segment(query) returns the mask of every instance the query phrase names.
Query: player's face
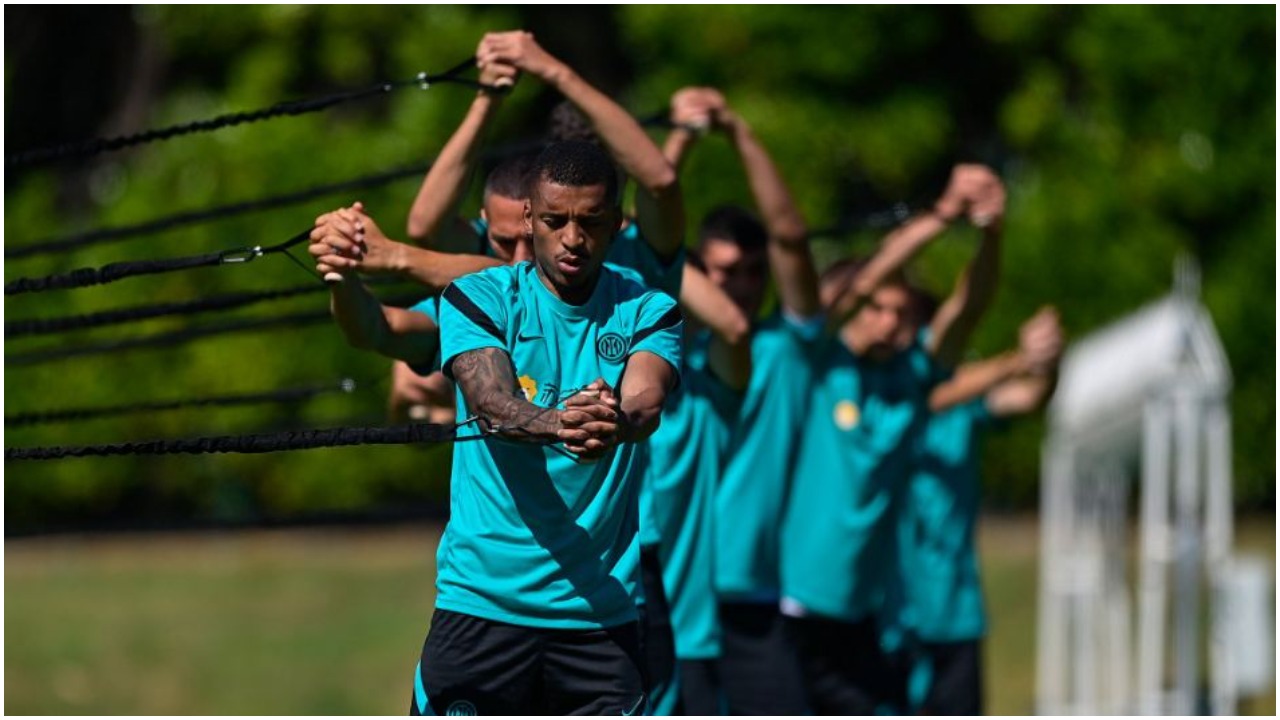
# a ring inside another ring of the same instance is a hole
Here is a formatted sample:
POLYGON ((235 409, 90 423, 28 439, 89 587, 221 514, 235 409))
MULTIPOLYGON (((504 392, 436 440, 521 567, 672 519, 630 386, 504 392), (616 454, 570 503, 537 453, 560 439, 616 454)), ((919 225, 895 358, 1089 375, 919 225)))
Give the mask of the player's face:
POLYGON ((722 289, 749 318, 755 317, 763 302, 767 281, 768 270, 766 253, 763 249, 746 251, 738 244, 724 239, 709 238, 702 243, 700 254, 709 279, 722 289))
POLYGON ((876 289, 869 300, 848 323, 846 336, 856 351, 877 361, 887 360, 900 350, 904 335, 912 326, 910 296, 906 287, 896 284, 888 284, 876 289))
POLYGON ((513 264, 533 259, 532 240, 528 233, 524 218, 525 200, 505 197, 495 194, 489 194, 484 200, 484 214, 488 227, 487 240, 496 258, 509 264, 513 264))
POLYGON ((604 184, 584 186, 566 186, 539 178, 529 200, 525 216, 526 226, 532 234, 536 262, 550 288, 567 302, 584 302, 592 291, 611 241, 621 222, 620 210, 608 195, 604 184))

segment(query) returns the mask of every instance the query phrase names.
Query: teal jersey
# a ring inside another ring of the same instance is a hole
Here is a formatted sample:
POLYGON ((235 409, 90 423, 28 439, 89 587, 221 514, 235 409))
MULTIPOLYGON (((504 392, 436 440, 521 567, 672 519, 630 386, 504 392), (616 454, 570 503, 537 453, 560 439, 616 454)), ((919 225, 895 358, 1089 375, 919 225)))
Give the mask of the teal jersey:
POLYGON ((853 355, 837 338, 829 338, 816 361, 814 389, 782 530, 782 575, 784 595, 815 614, 854 622, 882 609, 893 588, 897 568, 895 519, 911 469, 913 438, 924 429, 928 393, 941 374, 919 341, 883 364, 853 355))
POLYGON ((798 322, 777 313, 755 327, 751 343, 753 370, 729 444, 733 448, 716 491, 715 516, 725 521, 716 524, 716 590, 722 601, 777 601, 780 592, 779 549, 781 514, 787 503, 790 476, 811 389, 811 355, 821 331, 821 320, 798 322))
MULTIPOLYGON (((450 517, 437 554, 437 607, 486 619, 526 626, 580 629, 621 624, 635 619, 639 557, 637 537, 639 485, 643 471, 637 444, 621 444, 595 462, 580 462, 561 447, 534 445, 482 436, 476 422, 460 428, 453 452, 450 517)), ((565 398, 599 378, 618 388, 627 358, 645 350, 680 368, 680 335, 683 325, 674 301, 604 267, 591 298, 581 306, 564 303, 543 284, 533 262, 485 270, 456 280, 443 294, 440 310, 443 368, 452 379, 452 363, 460 354, 483 348, 501 348, 510 358, 520 387, 531 404, 549 408, 562 407, 565 398)), ((472 414, 460 389, 455 397, 460 421, 472 414)))
POLYGON ((977 639, 985 635, 986 621, 974 536, 980 500, 979 467, 980 435, 994 423, 984 397, 931 416, 916 446, 907 502, 900 516, 901 577, 904 584, 907 611, 904 620, 925 642, 948 642, 977 639))
MULTIPOLYGON (((684 249, 680 250, 672 261, 664 263, 656 254, 641 233, 638 224, 630 222, 615 235, 607 252, 605 265, 616 271, 631 275, 646 287, 668 293, 673 299, 679 297, 684 263, 684 249)), ((654 546, 661 540, 653 516, 654 510, 652 492, 647 476, 641 487, 641 545, 654 546)), ((484 219, 476 218, 470 222, 479 237, 481 247, 486 254, 492 256, 492 249, 486 240, 488 227, 484 219)))
POLYGON ((682 387, 667 399, 659 428, 650 439, 651 460, 647 475, 652 488, 655 523, 660 532, 664 588, 668 597, 677 658, 691 660, 716 658, 720 651, 720 627, 714 588, 714 491, 729 445, 730 434, 742 397, 714 376, 708 367, 709 331, 686 340, 682 387))

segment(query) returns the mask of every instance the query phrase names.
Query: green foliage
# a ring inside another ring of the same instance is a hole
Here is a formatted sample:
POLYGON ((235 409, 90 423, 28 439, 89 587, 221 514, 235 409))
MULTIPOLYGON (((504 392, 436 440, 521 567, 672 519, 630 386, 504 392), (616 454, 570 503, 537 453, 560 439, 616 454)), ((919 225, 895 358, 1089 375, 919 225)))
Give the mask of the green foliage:
MULTIPOLYGON (((613 13, 635 80, 619 100, 640 116, 664 107, 672 91, 689 83, 718 86, 774 153, 812 227, 907 203, 931 203, 954 161, 977 160, 995 165, 1010 184, 1004 278, 998 300, 974 341, 975 354, 990 354, 1013 343, 1018 323, 1044 303, 1058 304, 1071 334, 1082 335, 1167 291, 1174 255, 1189 250, 1204 267, 1204 296, 1233 363, 1237 498, 1250 506, 1274 503, 1275 15, 1274 8, 623 6, 613 13)), ((306 115, 195 135, 104 156, 95 162, 7 178, 5 232, 11 245, 295 190, 424 161, 436 153, 465 111, 469 89, 440 85, 306 115)), ((163 78, 128 126, 100 129, 106 135, 178 123, 445 69, 471 54, 481 33, 574 11, 568 9, 422 6, 146 6, 131 11, 163 78)), ((218 337, 166 350, 142 350, 8 369, 6 412, 250 391, 355 377, 359 391, 299 406, 166 413, 69 425, 9 429, 5 446, 78 444, 382 422, 387 361, 346 348, 331 325, 218 337)), ((368 447, 268 455, 113 459, 9 464, 6 496, 10 529, 120 517, 228 518, 391 505, 444 496, 448 451, 368 447)), ((168 257, 284 240, 352 194, 53 256, 10 262, 5 278, 31 277, 125 259, 168 257)), ((306 282, 297 267, 276 256, 249 264, 129 280, 98 288, 6 298, 10 319, 53 316, 306 282)), ((991 442, 987 474, 992 502, 1024 505, 1035 500, 1040 424, 1032 421, 991 442)), ((736 158, 722 138, 710 137, 693 153, 684 175, 691 227, 713 204, 750 201, 736 158)), ((497 143, 540 133, 546 92, 528 80, 515 89, 492 136, 497 143)), ((224 319, 206 316, 12 341, 9 352, 136 336, 224 319)), ((913 274, 942 293, 973 250, 972 236, 957 230, 924 256, 913 274)), ((358 194, 389 234, 399 236, 417 181, 410 179, 358 194)), ((237 311, 234 317, 267 317, 324 307, 323 293, 237 311)), ((820 260, 871 249, 881 231, 868 230, 817 245, 820 260)), ((50 98, 8 98, 15 73, 32 72, 10 62, 5 74, 9 109, 48 105, 50 98)))

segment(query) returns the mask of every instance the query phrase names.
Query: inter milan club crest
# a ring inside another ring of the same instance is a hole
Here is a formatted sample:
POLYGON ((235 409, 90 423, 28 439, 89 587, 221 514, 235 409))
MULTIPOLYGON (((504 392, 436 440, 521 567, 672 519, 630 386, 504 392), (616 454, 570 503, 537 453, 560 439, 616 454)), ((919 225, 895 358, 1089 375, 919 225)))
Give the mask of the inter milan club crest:
POLYGON ((446 710, 446 716, 474 716, 478 715, 477 708, 471 702, 464 700, 459 700, 450 704, 446 710))
POLYGON ((623 337, 615 333, 606 333, 598 338, 597 345, 597 350, 598 356, 607 361, 612 362, 617 362, 623 358, 627 349, 627 342, 623 337))

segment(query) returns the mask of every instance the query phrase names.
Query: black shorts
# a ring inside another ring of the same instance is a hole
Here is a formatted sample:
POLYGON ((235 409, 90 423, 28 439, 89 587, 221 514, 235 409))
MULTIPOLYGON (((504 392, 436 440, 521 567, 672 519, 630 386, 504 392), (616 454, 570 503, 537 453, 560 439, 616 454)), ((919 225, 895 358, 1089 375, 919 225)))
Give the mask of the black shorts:
POLYGON ((983 706, 982 685, 981 644, 979 640, 943 643, 923 643, 921 650, 923 655, 922 662, 927 663, 929 670, 928 689, 920 708, 920 714, 935 715, 981 715, 983 706))
POLYGON ((721 655, 719 661, 720 677, 729 715, 808 715, 808 709, 791 629, 775 603, 720 603, 719 608, 722 628, 721 655))
POLYGON ((638 714, 645 709, 646 701, 642 679, 638 623, 591 630, 567 630, 517 626, 443 610, 436 610, 415 675, 410 715, 638 714))
POLYGON ((887 654, 881 649, 879 625, 871 618, 853 623, 810 615, 805 617, 787 618, 794 630, 806 691, 814 713, 821 715, 867 715, 904 713, 908 708, 906 657, 899 654, 887 654))
POLYGON ((644 662, 645 689, 651 698, 666 691, 673 683, 676 663, 674 633, 671 623, 669 606, 662 579, 663 572, 657 546, 641 546, 641 580, 645 602, 638 606, 644 662))
POLYGON ((715 659, 687 660, 679 660, 680 689, 678 710, 675 714, 690 716, 717 716, 727 714, 727 703, 723 692, 719 669, 719 662, 715 659))

